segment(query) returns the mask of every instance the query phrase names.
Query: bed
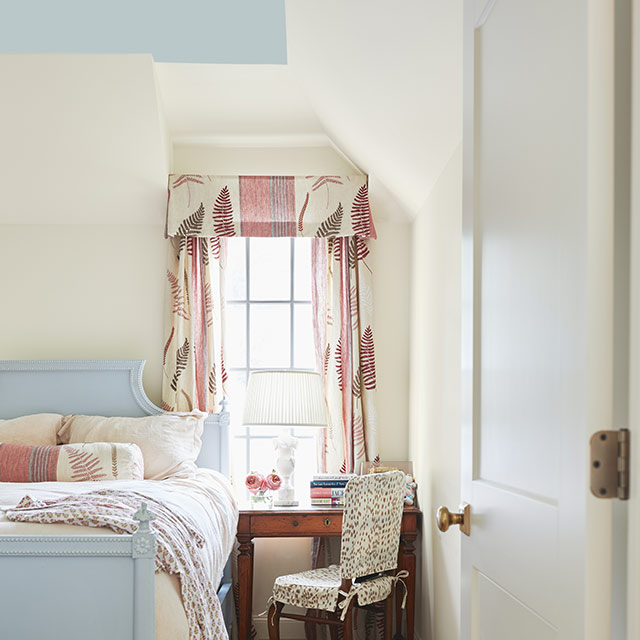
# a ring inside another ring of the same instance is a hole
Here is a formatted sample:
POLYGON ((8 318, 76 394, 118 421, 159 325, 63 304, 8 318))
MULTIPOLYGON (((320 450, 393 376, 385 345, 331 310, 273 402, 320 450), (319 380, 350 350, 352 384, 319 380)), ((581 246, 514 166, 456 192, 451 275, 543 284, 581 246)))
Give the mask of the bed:
MULTIPOLYGON (((228 473, 228 414, 223 406, 221 412, 205 419, 196 477, 161 480, 119 480, 115 482, 0 482, 0 637, 27 639, 32 638, 114 640, 187 640, 194 635, 189 633, 190 608, 184 605, 180 577, 164 572, 154 573, 154 543, 145 542, 156 528, 159 535, 161 519, 151 523, 150 533, 144 509, 135 512, 141 521, 138 532, 119 533, 107 527, 76 526, 72 524, 9 520, 18 502, 28 494, 32 508, 65 500, 85 500, 104 489, 139 496, 151 513, 170 507, 204 537, 198 564, 215 585, 215 596, 220 604, 224 627, 230 633, 233 610, 228 557, 235 532, 237 509, 225 477, 228 473)), ((142 417, 163 414, 142 391, 143 361, 126 361, 0 361, 0 420, 41 413, 142 417)))

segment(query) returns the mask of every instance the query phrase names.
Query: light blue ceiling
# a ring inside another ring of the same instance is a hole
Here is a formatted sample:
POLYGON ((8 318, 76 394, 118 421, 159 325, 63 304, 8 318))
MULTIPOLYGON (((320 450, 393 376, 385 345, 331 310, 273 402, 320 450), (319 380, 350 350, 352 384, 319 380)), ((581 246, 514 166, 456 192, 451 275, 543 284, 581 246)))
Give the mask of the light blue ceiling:
POLYGON ((156 62, 216 63, 221 64, 286 64, 285 0, 129 0, 21 0, 17 1, 1 0, 0 53, 151 53, 156 62))

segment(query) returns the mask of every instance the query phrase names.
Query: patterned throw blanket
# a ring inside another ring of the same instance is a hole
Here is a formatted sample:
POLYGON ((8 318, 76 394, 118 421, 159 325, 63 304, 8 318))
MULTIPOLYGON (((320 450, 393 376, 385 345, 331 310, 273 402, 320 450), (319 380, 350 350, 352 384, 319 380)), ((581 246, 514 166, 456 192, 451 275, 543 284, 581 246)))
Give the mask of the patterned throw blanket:
POLYGON ((141 501, 145 501, 155 517, 152 527, 156 535, 157 543, 155 562, 156 570, 180 575, 183 602, 188 622, 191 640, 219 640, 228 638, 215 588, 206 574, 199 551, 206 543, 204 538, 187 519, 178 515, 156 500, 132 491, 100 490, 89 493, 69 496, 56 500, 34 500, 26 495, 16 507, 6 512, 8 520, 23 522, 58 523, 95 527, 107 527, 118 533, 133 534, 138 528, 133 516, 140 506, 141 501))

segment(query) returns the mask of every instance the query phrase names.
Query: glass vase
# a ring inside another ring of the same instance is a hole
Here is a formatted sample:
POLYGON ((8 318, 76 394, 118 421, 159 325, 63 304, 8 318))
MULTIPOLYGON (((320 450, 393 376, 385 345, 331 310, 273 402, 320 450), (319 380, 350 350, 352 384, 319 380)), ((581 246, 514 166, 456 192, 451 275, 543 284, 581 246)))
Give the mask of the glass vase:
POLYGON ((273 500, 271 494, 261 493, 256 494, 251 494, 250 498, 251 509, 268 509, 272 507, 273 500))

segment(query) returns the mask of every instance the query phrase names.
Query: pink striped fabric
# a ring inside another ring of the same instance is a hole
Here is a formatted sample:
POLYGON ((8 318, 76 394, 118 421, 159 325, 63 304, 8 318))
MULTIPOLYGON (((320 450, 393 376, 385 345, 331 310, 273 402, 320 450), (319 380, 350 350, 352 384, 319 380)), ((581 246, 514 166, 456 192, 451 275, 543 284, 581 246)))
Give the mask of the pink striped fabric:
POLYGON ((233 236, 254 237, 348 237, 356 235, 362 238, 376 238, 369 199, 367 176, 235 176, 175 175, 171 174, 169 180, 166 233, 167 237, 229 237, 233 236))
POLYGON ((58 458, 61 448, 56 446, 35 446, 1 443, 0 448, 0 482, 37 482, 56 481, 58 458))

